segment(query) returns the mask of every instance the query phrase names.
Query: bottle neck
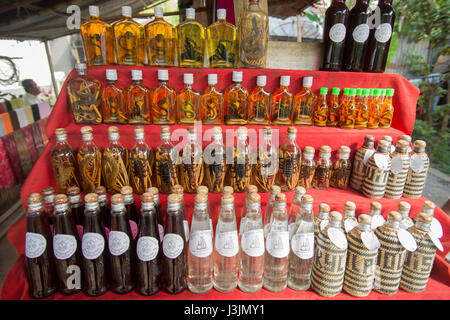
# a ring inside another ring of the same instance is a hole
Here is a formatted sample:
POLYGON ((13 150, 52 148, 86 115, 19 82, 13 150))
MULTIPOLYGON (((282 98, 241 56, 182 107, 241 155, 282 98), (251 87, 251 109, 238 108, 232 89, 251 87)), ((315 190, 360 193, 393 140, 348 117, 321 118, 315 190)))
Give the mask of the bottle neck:
POLYGON ((95 201, 96 202, 86 202, 85 207, 85 211, 88 212, 96 212, 99 208, 99 202, 95 201))
POLYGON ((113 147, 120 147, 122 146, 119 141, 120 140, 109 140, 109 146, 111 147, 115 146, 113 147))

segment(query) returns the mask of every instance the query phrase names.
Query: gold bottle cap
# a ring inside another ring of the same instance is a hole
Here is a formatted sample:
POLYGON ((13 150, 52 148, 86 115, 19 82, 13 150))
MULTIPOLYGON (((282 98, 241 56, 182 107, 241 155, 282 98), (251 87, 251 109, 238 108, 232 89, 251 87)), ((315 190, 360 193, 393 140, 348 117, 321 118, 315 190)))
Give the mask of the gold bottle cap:
POLYGON ((342 221, 342 216, 340 212, 336 211, 332 211, 330 214, 330 221, 342 221))
POLYGON ((389 212, 388 216, 388 220, 393 221, 401 221, 403 219, 401 214, 396 211, 392 211, 390 212, 389 212))
POLYGON ((346 203, 345 201, 344 208, 344 209, 349 210, 354 210, 356 209, 356 205, 355 203, 351 201, 347 201, 346 203))
POLYGON ((54 194, 55 194, 55 189, 52 187, 47 187, 42 190, 42 195, 45 197, 50 196, 54 194))
POLYGON ((204 186, 199 186, 197 189, 197 194, 206 194, 207 197, 209 191, 208 187, 204 186))
POLYGON ((411 140, 411 136, 407 135, 403 135, 399 138, 406 141, 409 143, 410 143, 412 139, 411 140))
POLYGON ((411 207, 411 206, 408 202, 402 201, 400 202, 399 202, 398 206, 398 210, 401 211, 409 211, 411 207))
POLYGON ((426 147, 426 142, 422 140, 416 140, 414 143, 414 147, 420 149, 425 149, 426 147))
POLYGON ((320 153, 331 153, 331 147, 330 147, 326 145, 322 146, 320 149, 320 153))
POLYGON ((172 188, 172 192, 176 194, 183 194, 184 192, 184 188, 180 185, 174 185, 172 188))
POLYGON ((257 186, 253 185, 248 185, 247 188, 247 193, 257 193, 258 191, 258 190, 257 186))
POLYGON ((173 193, 168 196, 168 203, 176 203, 181 202, 181 198, 179 194, 173 193))
POLYGON ((41 194, 37 193, 33 193, 27 196, 27 203, 29 204, 42 202, 42 198, 41 194))
POLYGON ((314 199, 313 198, 311 195, 304 195, 301 200, 301 204, 312 204, 314 199))
POLYGON ((371 224, 371 220, 372 220, 371 216, 366 214, 361 214, 358 218, 358 222, 363 224, 367 224, 369 225, 371 224))
POLYGON ((99 194, 97 195, 102 195, 106 194, 106 188, 103 186, 99 186, 94 189, 94 193, 99 194))
POLYGON ((142 195, 141 200, 143 202, 152 202, 154 201, 154 197, 153 193, 147 192, 142 195))
POLYGON ((261 199, 260 195, 257 193, 250 193, 248 197, 248 201, 251 202, 257 202, 259 203, 261 199))
POLYGON ((276 185, 272 185, 270 188, 270 193, 275 194, 277 194, 281 192, 281 188, 280 187, 276 185))
POLYGON ((322 203, 319 206, 319 211, 322 212, 330 212, 330 206, 328 204, 322 203))
POLYGON ((111 203, 114 204, 119 204, 124 202, 124 196, 121 194, 114 194, 111 198, 111 203))
POLYGON ((339 153, 342 154, 348 154, 352 151, 351 150, 349 147, 345 146, 341 146, 339 149, 339 153))
POLYGON ((121 190, 121 194, 124 195, 128 195, 133 193, 133 191, 132 187, 128 186, 122 186, 120 192, 121 190))
POLYGON ((288 127, 287 132, 289 134, 297 134, 297 128, 293 127, 288 127))
POLYGON ((304 149, 303 153, 306 154, 310 154, 314 155, 315 154, 315 150, 314 148, 310 146, 306 146, 304 149))
POLYGON ((55 205, 64 204, 68 202, 68 197, 64 194, 59 194, 55 196, 54 203, 55 205))
POLYGON ((76 196, 80 194, 80 188, 76 186, 74 186, 70 187, 67 191, 67 195, 70 196, 76 196))
POLYGON ((382 207, 381 203, 374 201, 375 202, 371 202, 370 207, 371 210, 381 210, 382 208, 382 207))
POLYGON ((283 193, 278 193, 275 198, 276 202, 286 202, 286 195, 283 193))
POLYGON ((432 216, 426 213, 425 213, 422 212, 417 215, 417 221, 420 222, 427 223, 431 223, 433 219, 432 216))
POLYGON ((86 194, 85 198, 85 202, 88 203, 98 202, 98 194, 94 193, 90 193, 86 194))
POLYGON ((223 189, 223 195, 228 194, 233 195, 234 191, 232 187, 230 186, 225 186, 223 189))
POLYGON ((406 148, 410 145, 409 144, 406 140, 401 139, 399 140, 398 140, 396 144, 396 148, 406 148))

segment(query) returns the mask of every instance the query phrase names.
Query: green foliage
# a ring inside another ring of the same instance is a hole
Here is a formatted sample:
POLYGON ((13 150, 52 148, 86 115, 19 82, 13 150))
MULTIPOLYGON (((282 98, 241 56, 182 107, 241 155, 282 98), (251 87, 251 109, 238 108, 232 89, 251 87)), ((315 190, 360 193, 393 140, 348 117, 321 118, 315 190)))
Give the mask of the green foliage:
POLYGON ((399 44, 398 37, 398 32, 393 32, 392 36, 389 50, 388 55, 387 61, 386 65, 389 66, 390 61, 394 58, 396 52, 399 44))
POLYGON ((421 55, 413 51, 408 51, 407 54, 406 64, 409 70, 413 75, 418 76, 425 76, 427 73, 425 58, 421 55))

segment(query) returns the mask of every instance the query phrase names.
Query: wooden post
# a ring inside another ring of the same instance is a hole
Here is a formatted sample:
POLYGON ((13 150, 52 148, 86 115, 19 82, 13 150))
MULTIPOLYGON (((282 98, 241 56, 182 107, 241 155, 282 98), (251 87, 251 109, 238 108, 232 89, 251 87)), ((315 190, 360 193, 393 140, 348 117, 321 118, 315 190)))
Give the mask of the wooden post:
POLYGON ((58 86, 55 78, 54 73, 53 65, 49 48, 48 41, 49 40, 46 40, 44 41, 46 53, 50 71, 51 74, 52 84, 55 96, 57 97, 59 93, 58 86))
POLYGON ((300 19, 301 15, 297 15, 297 29, 298 31, 297 42, 302 42, 302 34, 303 32, 300 19))

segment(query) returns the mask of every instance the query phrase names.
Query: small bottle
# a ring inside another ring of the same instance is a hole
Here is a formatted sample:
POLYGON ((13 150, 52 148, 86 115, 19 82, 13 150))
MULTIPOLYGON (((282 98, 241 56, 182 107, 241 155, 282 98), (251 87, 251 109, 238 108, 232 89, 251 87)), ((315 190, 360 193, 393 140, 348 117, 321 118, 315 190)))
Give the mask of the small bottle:
POLYGON ((365 176, 365 171, 366 165, 368 161, 375 151, 374 146, 374 136, 368 135, 364 137, 364 142, 363 146, 358 149, 355 155, 352 167, 352 172, 350 180, 350 186, 355 190, 360 190, 363 180, 365 176))
POLYGON ((257 75, 257 85, 250 94, 248 98, 248 107, 249 111, 248 116, 248 123, 254 125, 266 125, 270 124, 270 114, 271 98, 271 94, 266 91, 267 76, 263 75, 257 75))
POLYGON ((152 186, 151 178, 153 173, 152 171, 151 164, 152 155, 153 151, 147 144, 144 139, 145 137, 144 128, 141 126, 136 126, 134 129, 135 144, 129 151, 128 174, 131 184, 134 193, 139 194, 143 194, 146 190, 152 186))
POLYGON ((161 249, 161 240, 159 234, 157 219, 157 215, 155 208, 154 197, 152 193, 144 193, 142 196, 142 204, 139 221, 139 230, 136 239, 136 251, 137 255, 136 266, 136 291, 145 296, 156 294, 160 289, 161 285, 161 278, 162 274, 161 265, 162 254, 161 249))
POLYGON ((109 279, 107 273, 109 268, 107 252, 105 250, 106 237, 104 227, 100 215, 100 211, 97 194, 92 193, 85 196, 85 202, 86 204, 84 214, 85 225, 84 223, 82 242, 83 282, 83 290, 85 294, 92 297, 96 297, 102 295, 107 292, 109 279))
POLYGON ((287 285, 289 249, 288 217, 286 207, 286 194, 279 193, 276 197, 273 211, 271 216, 270 229, 266 241, 266 249, 264 263, 265 267, 264 282, 264 288, 273 292, 279 292, 284 290, 287 285))
POLYGON ((129 179, 127 171, 128 161, 128 152, 119 141, 120 136, 118 128, 114 126, 108 127, 109 146, 103 150, 102 161, 102 174, 106 188, 109 194, 120 193, 121 186, 129 185, 129 179))
POLYGON ((207 197, 203 194, 197 194, 195 198, 195 203, 194 210, 192 215, 191 230, 189 241, 188 260, 188 287, 191 292, 201 294, 208 292, 213 286, 212 277, 213 279, 213 251, 212 230, 209 217, 207 197))
POLYGON ((417 198, 421 197, 425 185, 427 174, 429 168, 430 162, 428 157, 425 151, 426 149, 426 142, 421 140, 416 140, 414 143, 414 150, 410 153, 411 159, 411 164, 408 173, 404 188, 403 197, 412 198, 417 198))
POLYGON ((203 67, 204 62, 205 40, 205 28, 195 20, 195 8, 186 8, 186 20, 177 25, 177 41, 178 63, 179 67, 184 67, 199 68, 203 67))
POLYGON ((176 100, 177 98, 176 91, 168 84, 169 76, 168 70, 164 70, 160 69, 158 72, 158 84, 151 92, 150 100, 151 102, 151 115, 154 124, 176 124, 176 100))
POLYGON ((340 127, 345 123, 345 117, 347 112, 346 110, 350 102, 350 88, 344 88, 341 100, 339 104, 338 113, 337 111, 338 117, 338 122, 337 126, 340 127))
POLYGON ((36 299, 43 298, 51 295, 57 291, 57 285, 55 277, 54 262, 52 258, 52 250, 51 233, 48 222, 45 218, 41 195, 37 193, 32 193, 27 198, 26 230, 25 249, 25 263, 29 289, 29 295, 36 299))
POLYGON ((178 124, 194 124, 195 121, 200 121, 200 94, 192 88, 194 81, 194 75, 191 73, 184 73, 184 87, 177 96, 178 124))
POLYGON ((328 88, 322 87, 324 88, 320 88, 320 95, 316 101, 314 108, 313 114, 313 118, 314 126, 325 127, 327 123, 328 108, 327 105, 327 98, 328 88))
POLYGON ((263 285, 264 261, 264 239, 263 226, 261 212, 260 196, 256 193, 251 193, 248 198, 246 209, 246 218, 240 238, 240 249, 239 276, 238 285, 241 290, 248 293, 253 293, 259 291, 263 285))
POLYGON ((124 205, 126 210, 127 218, 130 222, 134 222, 133 226, 134 225, 138 223, 138 214, 136 206, 134 201, 133 190, 130 186, 123 186, 120 191, 120 194, 122 194, 123 198, 124 205))
POLYGON ((391 166, 391 160, 389 154, 389 146, 388 142, 384 140, 380 140, 377 145, 377 151, 372 155, 367 163, 365 172, 365 176, 362 184, 361 191, 366 197, 375 199, 383 197, 385 192, 387 182, 391 166))
POLYGON ((277 170, 277 151, 274 146, 272 142, 272 127, 264 127, 263 132, 263 138, 259 145, 256 164, 252 165, 252 183, 257 186, 260 192, 269 192, 271 186, 274 184, 277 170))
POLYGON ((234 191, 232 187, 230 186, 224 186, 222 194, 223 196, 228 195, 232 195, 232 196, 234 195, 234 191))
POLYGON ((208 74, 208 85, 204 92, 201 96, 200 100, 201 108, 201 119, 203 124, 210 125, 218 125, 223 124, 224 118, 224 109, 223 111, 224 98, 223 93, 221 93, 217 87, 217 74, 208 74))
POLYGON ((156 217, 158 226, 159 238, 161 243, 163 241, 164 233, 164 229, 165 223, 160 201, 159 192, 158 188, 154 187, 147 189, 147 192, 152 194, 153 195, 154 207, 156 213, 156 217))
POLYGON ((289 210, 288 220, 288 224, 289 238, 291 240, 296 228, 296 222, 298 218, 298 215, 301 214, 301 203, 302 199, 305 195, 306 191, 303 187, 296 187, 295 189, 294 198, 292 202, 292 204, 289 210))
POLYGON ((315 176, 316 164, 314 160, 315 150, 312 146, 306 146, 303 151, 303 156, 301 161, 301 165, 298 185, 303 187, 307 190, 312 187, 313 177, 315 176))
POLYGON ((203 180, 204 173, 203 158, 203 153, 202 149, 201 142, 198 141, 197 136, 196 127, 190 127, 186 130, 188 131, 187 136, 188 142, 184 145, 180 155, 182 162, 179 167, 179 181, 182 186, 187 193, 195 193, 197 189, 201 184, 203 180))
POLYGON ((380 117, 379 128, 390 128, 391 126, 394 110, 392 102, 393 97, 394 93, 394 89, 387 89, 386 92, 386 96, 381 107, 380 113, 380 117))
POLYGON ((398 208, 397 212, 399 212, 402 216, 402 220, 400 223, 400 228, 407 230, 408 229, 413 226, 414 226, 414 223, 410 216, 409 217, 411 206, 408 202, 402 201, 400 201, 398 205, 398 208))
MULTIPOLYGON (((425 200, 422 205, 421 212, 425 213, 433 217, 432 218, 432 219, 430 227, 430 231, 438 238, 442 238, 443 236, 443 229, 441 223, 434 216, 434 211, 436 206, 432 201, 426 200, 425 200)), ((416 220, 417 215, 414 219, 415 222, 416 220)))
POLYGON ((56 186, 58 193, 66 193, 69 188, 73 186, 79 186, 78 178, 77 174, 76 155, 76 151, 72 147, 67 141, 67 135, 66 130, 62 128, 59 128, 55 130, 56 143, 54 147, 51 152, 51 161, 55 178, 56 186))
POLYGON ((279 166, 276 178, 275 184, 280 185, 282 192, 292 191, 298 183, 300 171, 301 163, 301 150, 296 142, 297 134, 297 128, 293 127, 289 127, 287 131, 286 142, 281 145, 279 149, 279 166))
POLYGON ((354 128, 359 129, 363 129, 367 128, 368 119, 369 115, 369 96, 370 90, 368 89, 362 89, 362 94, 358 101, 356 105, 355 114, 355 123, 354 128))
POLYGON ((412 139, 411 136, 407 135, 402 135, 399 140, 404 140, 408 142, 408 147, 407 152, 410 153, 411 153, 412 149, 411 147, 411 143, 412 139))
POLYGON ((128 87, 127 92, 128 104, 127 102, 128 123, 133 124, 151 124, 150 103, 150 90, 142 82, 143 79, 142 74, 142 70, 132 70, 132 84, 128 87))
POLYGON ((173 186, 178 184, 177 170, 176 159, 176 151, 173 145, 170 140, 170 126, 162 126, 160 135, 161 139, 161 143, 157 148, 155 154, 156 182, 156 187, 158 188, 160 193, 166 194, 170 193, 173 186))
POLYGON ((144 27, 132 19, 132 7, 128 6, 122 6, 122 19, 115 22, 112 25, 115 38, 115 44, 114 42, 116 63, 120 65, 127 65, 131 66, 142 65, 144 61, 144 27))
POLYGON ((331 172, 333 165, 330 159, 331 157, 331 148, 328 146, 321 146, 319 154, 319 159, 317 162, 313 179, 312 186, 317 189, 322 190, 328 189, 330 185, 331 172))
POLYGON ((215 233, 214 250, 214 287, 217 291, 225 293, 233 291, 236 288, 238 280, 239 246, 236 218, 234 208, 234 197, 232 196, 222 197, 221 207, 215 233))
POLYGON ((70 209, 67 196, 63 194, 58 194, 55 198, 55 216, 53 232, 53 249, 56 273, 58 282, 59 291, 67 295, 71 295, 81 291, 81 270, 80 241, 70 209))
POLYGON ((80 190, 78 187, 72 187, 67 190, 67 191, 68 198, 72 213, 73 219, 76 225, 83 226, 84 224, 84 208, 80 190))
POLYGON ((385 192, 384 197, 392 199, 396 199, 401 197, 403 193, 404 187, 407 177, 410 166, 410 156, 407 151, 408 146, 408 142, 404 140, 398 140, 397 142, 395 151, 390 155, 391 159, 391 168, 388 179, 385 192))
POLYGON ((314 229, 315 239, 317 240, 318 235, 325 227, 328 224, 329 220, 330 207, 328 204, 322 203, 319 206, 319 210, 318 214, 314 217, 314 229))
POLYGON ((214 127, 212 130, 212 136, 213 142, 206 147, 204 151, 204 160, 205 164, 204 168, 205 172, 204 177, 206 178, 204 183, 212 193, 221 193, 224 189, 224 183, 226 172, 226 151, 225 147, 223 143, 222 131, 221 127, 214 127))
POLYGON ((280 86, 272 95, 271 110, 272 120, 272 124, 277 125, 292 125, 293 110, 294 96, 289 90, 290 80, 290 76, 280 76, 280 86))
POLYGON ((209 63, 211 68, 231 68, 235 67, 237 48, 236 31, 236 27, 226 21, 226 9, 217 9, 217 21, 206 28, 207 44, 208 55, 209 63))
POLYGON ((98 195, 98 201, 100 209, 100 219, 106 228, 110 228, 111 217, 110 216, 110 208, 107 197, 106 192, 106 188, 102 186, 98 186, 94 191, 94 193, 98 195))
POLYGON ((47 187, 42 190, 42 194, 44 202, 44 209, 45 215, 44 215, 48 222, 49 226, 53 226, 54 224, 54 200, 56 193, 55 194, 55 189, 52 187, 47 187))
POLYGON ((371 226, 372 230, 374 230, 380 227, 385 224, 386 220, 382 215, 381 209, 382 211, 382 206, 379 202, 373 201, 375 202, 371 202, 370 207, 369 215, 371 216, 371 226))
POLYGON ((106 78, 107 84, 103 89, 101 97, 102 101, 102 109, 101 107, 103 122, 109 124, 127 124, 128 118, 126 107, 126 92, 124 88, 117 82, 117 69, 106 69, 106 78))
POLYGON ((358 226, 358 223, 355 214, 356 209, 356 205, 354 202, 350 201, 346 201, 344 205, 344 210, 343 225, 342 225, 346 233, 348 233, 354 228, 358 226))
POLYGON ((326 125, 329 127, 336 127, 338 124, 338 120, 339 100, 340 88, 338 88, 334 87, 333 89, 332 87, 332 94, 328 105, 328 109, 327 120, 326 125))
MULTIPOLYGON (((180 209, 182 213, 183 220, 183 224, 185 239, 186 243, 189 239, 190 235, 190 230, 189 225, 184 198, 184 190, 183 186, 179 185, 175 185, 172 189, 172 193, 179 195, 180 199, 180 209)), ((187 253, 186 255, 186 260, 187 258, 187 253)))
POLYGON ((265 212, 264 219, 264 237, 267 238, 268 233, 269 235, 272 219, 272 213, 274 208, 276 196, 280 193, 281 193, 281 189, 278 185, 273 185, 270 190, 269 198, 268 201, 265 212))
POLYGON ((295 95, 294 100, 294 107, 293 124, 299 126, 309 126, 313 125, 313 120, 312 118, 313 114, 313 110, 316 99, 316 95, 312 91, 313 77, 303 77, 303 86, 301 90, 295 95))
POLYGON ((79 176, 80 180, 81 188, 85 193, 92 193, 96 187, 100 186, 101 182, 101 168, 102 170, 101 161, 102 155, 100 150, 93 140, 92 128, 88 126, 85 126, 81 128, 83 143, 77 153, 77 160, 79 176))
POLYGON ((389 154, 393 153, 395 150, 395 146, 393 146, 393 140, 391 136, 385 135, 384 135, 382 139, 388 142, 388 150, 389 154))
POLYGON ((233 84, 226 89, 224 93, 224 103, 225 109, 224 114, 225 120, 225 124, 230 125, 242 125, 247 124, 248 114, 248 106, 247 108, 248 98, 249 94, 246 88, 242 86, 243 75, 242 71, 233 71, 232 78, 233 84))
MULTIPOLYGON (((340 112, 340 122, 339 124, 340 128, 345 129, 354 129, 356 114, 356 107, 355 103, 356 89, 354 89, 350 88, 349 90, 348 88, 348 101, 347 99, 346 101, 344 97, 342 104, 345 105, 341 107, 340 112)), ((344 91, 344 96, 345 94, 345 89, 344 91)))
POLYGON ((339 189, 343 189, 343 190, 347 189, 349 183, 351 171, 352 170, 351 166, 351 162, 349 161, 350 153, 351 151, 349 147, 345 146, 340 146, 338 154, 338 159, 333 165, 330 182, 330 186, 339 189))
POLYGON ((247 141, 247 127, 239 127, 237 131, 238 131, 237 143, 235 147, 234 146, 233 162, 229 167, 231 186, 236 193, 241 193, 245 192, 246 188, 250 183, 251 174, 250 153, 249 147, 247 141))
POLYGON ((239 236, 241 236, 243 232, 243 227, 244 229, 245 223, 246 215, 249 204, 249 200, 251 196, 251 194, 256 194, 258 193, 258 189, 257 186, 253 185, 248 185, 247 190, 247 191, 240 217, 239 232, 239 236))
POLYGON ((380 120, 381 106, 379 99, 380 97, 380 90, 378 89, 373 89, 373 94, 372 94, 370 99, 369 100, 369 114, 368 118, 367 127, 369 129, 377 129, 379 125, 380 120))

